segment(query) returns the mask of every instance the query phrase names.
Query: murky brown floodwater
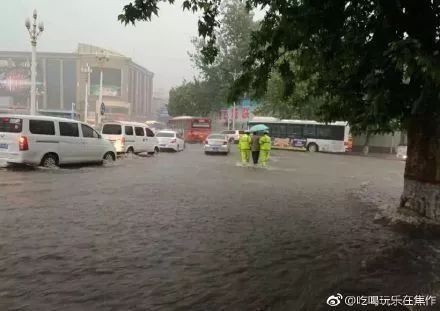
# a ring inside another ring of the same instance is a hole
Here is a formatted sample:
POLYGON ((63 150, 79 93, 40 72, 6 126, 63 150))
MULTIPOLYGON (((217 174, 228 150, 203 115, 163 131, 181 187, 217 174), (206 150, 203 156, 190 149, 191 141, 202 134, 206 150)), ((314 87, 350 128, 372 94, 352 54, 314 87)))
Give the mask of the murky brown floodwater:
POLYGON ((154 158, 137 158, 120 161, 109 167, 88 167, 53 170, 0 170, 0 310, 314 310, 328 310, 325 301, 329 295, 338 293, 359 295, 440 294, 440 241, 395 231, 374 222, 375 205, 398 199, 402 185, 403 162, 337 155, 277 152, 268 170, 238 167, 236 153, 228 157, 203 155, 198 146, 190 146, 184 153, 162 154, 154 158))

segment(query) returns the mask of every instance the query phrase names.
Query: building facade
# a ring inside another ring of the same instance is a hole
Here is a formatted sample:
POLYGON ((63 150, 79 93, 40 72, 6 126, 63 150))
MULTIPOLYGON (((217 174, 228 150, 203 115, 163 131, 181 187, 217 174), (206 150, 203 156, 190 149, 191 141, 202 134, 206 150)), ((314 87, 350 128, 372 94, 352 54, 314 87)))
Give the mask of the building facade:
MULTIPOLYGON (((68 115, 69 112, 74 112, 81 120, 85 119, 87 108, 87 122, 94 124, 96 117, 95 113, 99 110, 100 76, 102 70, 103 76, 103 101, 105 108, 104 120, 136 120, 140 121, 150 119, 154 114, 152 107, 153 81, 154 74, 145 68, 133 62, 130 58, 112 51, 89 45, 79 44, 76 53, 54 53, 38 52, 37 57, 37 111, 42 114, 57 112, 68 115), (88 65, 91 70, 90 77, 84 70, 88 65), (99 55, 106 55, 105 61, 100 61, 99 55), (88 104, 86 108, 86 95, 88 104)), ((30 52, 16 52, 0 51, 0 113, 28 113, 30 98, 30 64, 31 56, 30 52)))
MULTIPOLYGON (((368 146, 369 146, 369 152, 376 153, 396 153, 399 146, 407 146, 407 136, 404 132, 397 131, 393 134, 370 135, 368 146)), ((364 133, 363 135, 353 136, 353 151, 357 152, 361 152, 365 144, 366 139, 366 135, 364 133)))

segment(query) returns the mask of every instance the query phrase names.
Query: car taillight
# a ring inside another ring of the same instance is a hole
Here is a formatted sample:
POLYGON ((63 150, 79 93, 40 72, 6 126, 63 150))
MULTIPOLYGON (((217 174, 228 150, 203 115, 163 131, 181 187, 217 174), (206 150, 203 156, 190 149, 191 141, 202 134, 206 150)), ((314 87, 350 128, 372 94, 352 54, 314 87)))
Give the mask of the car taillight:
POLYGON ((25 136, 21 136, 19 139, 19 150, 21 151, 25 151, 29 149, 28 138, 25 136))
POLYGON ((176 139, 174 139, 169 142, 171 143, 176 143, 176 139))

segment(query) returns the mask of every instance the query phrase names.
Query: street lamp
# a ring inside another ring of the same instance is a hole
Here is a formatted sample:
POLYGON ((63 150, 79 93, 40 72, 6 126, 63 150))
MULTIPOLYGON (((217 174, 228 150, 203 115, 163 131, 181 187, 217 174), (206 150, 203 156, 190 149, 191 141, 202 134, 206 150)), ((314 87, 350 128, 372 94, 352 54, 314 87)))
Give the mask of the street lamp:
POLYGON ((98 104, 95 111, 96 111, 96 116, 95 120, 96 126, 99 126, 101 122, 101 117, 100 108, 102 104, 103 96, 103 67, 105 63, 109 61, 109 56, 108 58, 107 54, 103 51, 102 50, 100 54, 96 54, 96 60, 100 67, 100 87, 98 104))
POLYGON ((92 72, 92 70, 88 63, 85 66, 81 68, 81 72, 86 74, 85 93, 85 105, 84 120, 87 124, 88 118, 88 108, 89 104, 88 99, 90 92, 90 75, 92 72))
POLYGON ((44 30, 44 25, 41 21, 37 26, 37 11, 35 10, 33 11, 32 22, 28 17, 25 21, 25 25, 29 33, 31 42, 32 50, 31 74, 31 87, 30 110, 30 114, 35 116, 36 112, 36 56, 36 52, 37 40, 38 38, 44 30))
MULTIPOLYGON (((235 99, 233 103, 232 120, 232 129, 235 130, 235 126, 236 110, 236 103, 235 99)), ((235 83, 238 75, 240 75, 240 73, 237 73, 235 69, 233 73, 232 72, 233 80, 234 85, 235 83)), ((228 127, 229 129, 229 124, 228 127)))

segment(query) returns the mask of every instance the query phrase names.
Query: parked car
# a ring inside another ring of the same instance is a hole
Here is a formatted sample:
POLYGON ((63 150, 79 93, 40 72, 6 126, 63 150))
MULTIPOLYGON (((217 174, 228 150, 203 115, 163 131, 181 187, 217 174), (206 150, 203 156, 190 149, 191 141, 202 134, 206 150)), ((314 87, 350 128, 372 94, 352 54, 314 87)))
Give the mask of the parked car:
POLYGON ((111 142, 114 146, 118 154, 123 153, 134 153, 136 154, 146 152, 149 154, 154 154, 160 151, 158 140, 152 130, 146 125, 142 123, 119 121, 115 121, 111 122, 107 122, 103 124, 101 132, 103 137, 111 142))
POLYGON ((185 147, 185 143, 181 134, 175 131, 171 130, 161 130, 156 133, 156 136, 158 140, 160 150, 166 150, 183 151, 185 147))
POLYGON ((207 137, 207 138, 204 145, 204 150, 205 154, 216 153, 221 153, 226 155, 229 154, 230 150, 230 144, 227 135, 223 134, 212 134, 207 137))
POLYGON ((116 151, 113 146, 96 131, 87 124, 75 120, 62 118, 42 116, 18 115, 0 115, 0 159, 8 163, 26 164, 33 165, 41 165, 47 167, 73 163, 97 162, 114 161, 116 158, 116 151))
POLYGON ((244 132, 243 130, 226 130, 221 132, 221 134, 223 134, 227 135, 228 141, 228 142, 232 144, 233 143, 238 143, 241 135, 245 133, 244 132))

